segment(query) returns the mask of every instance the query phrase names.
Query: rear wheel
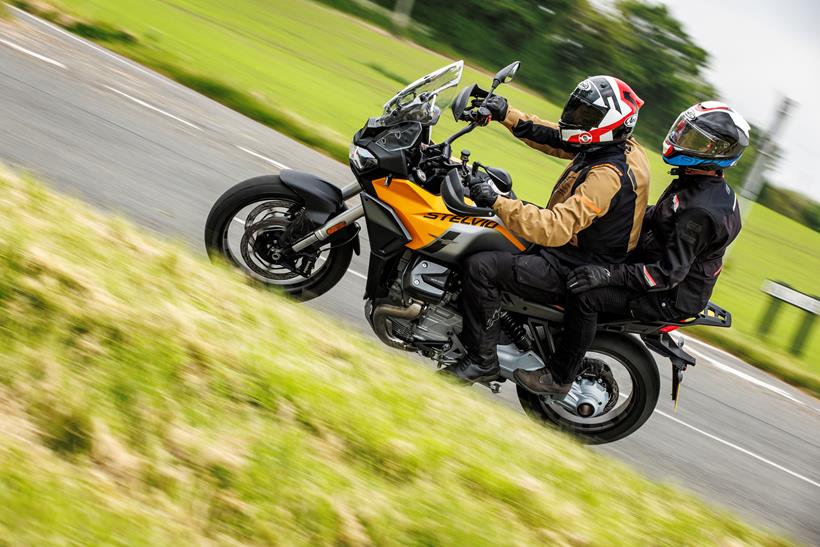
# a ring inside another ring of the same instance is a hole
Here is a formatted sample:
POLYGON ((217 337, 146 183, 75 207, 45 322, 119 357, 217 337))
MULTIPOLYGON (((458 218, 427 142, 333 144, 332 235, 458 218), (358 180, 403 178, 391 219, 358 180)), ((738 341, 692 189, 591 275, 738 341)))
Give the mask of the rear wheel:
POLYGON ((324 293, 334 286, 346 272, 352 258, 353 246, 347 241, 327 242, 322 246, 316 245, 296 254, 287 250, 292 244, 318 227, 308 222, 304 214, 305 206, 301 198, 281 183, 278 176, 263 176, 245 181, 226 191, 213 206, 206 222, 205 241, 210 258, 224 257, 251 278, 269 287, 275 287, 300 300, 308 300, 324 293))
POLYGON ((608 367, 617 386, 614 390, 610 386, 607 390, 612 398, 606 405, 605 411, 594 417, 582 417, 583 412, 573 412, 564 405, 548 398, 533 394, 517 385, 518 398, 527 415, 537 420, 549 423, 573 434, 583 442, 590 444, 600 444, 622 439, 641 427, 651 415, 657 403, 660 386, 660 379, 656 364, 648 352, 628 336, 608 333, 599 333, 586 357, 603 361, 608 367))

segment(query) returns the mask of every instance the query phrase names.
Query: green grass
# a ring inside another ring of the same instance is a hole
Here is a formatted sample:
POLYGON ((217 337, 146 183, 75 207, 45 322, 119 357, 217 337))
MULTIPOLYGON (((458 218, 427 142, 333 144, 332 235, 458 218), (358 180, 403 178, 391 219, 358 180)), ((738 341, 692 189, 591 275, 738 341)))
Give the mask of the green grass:
POLYGON ((734 325, 731 330, 717 329, 703 329, 695 331, 697 335, 711 340, 733 352, 797 385, 803 386, 815 394, 820 394, 820 328, 815 324, 815 330, 805 347, 801 359, 795 359, 787 352, 806 313, 793 307, 784 305, 771 331, 764 340, 756 332, 769 300, 760 290, 765 280, 769 279, 791 283, 796 289, 820 296, 820 233, 761 206, 754 206, 749 215, 741 235, 731 248, 725 271, 721 275, 712 299, 732 311, 734 325))
POLYGON ((31 182, 2 171, 0 181, 0 367, 0 537, 9 545, 78 544, 179 545, 212 542, 223 544, 340 545, 397 544, 441 545, 626 544, 785 544, 783 540, 754 529, 674 488, 649 482, 631 470, 472 392, 448 383, 394 353, 385 352, 326 317, 276 295, 253 288, 237 273, 191 256, 183 247, 165 243, 31 182))
MULTIPOLYGON (((348 16, 305 0, 234 0, 52 0, 62 11, 39 10, 62 25, 87 35, 124 54, 149 65, 231 107, 344 161, 352 134, 404 84, 451 60, 348 16)), ((805 292, 820 294, 820 235, 759 206, 753 213, 732 252, 714 299, 734 313, 736 327, 730 332, 699 331, 697 335, 731 341, 734 348, 746 348, 746 358, 816 392, 820 377, 820 337, 815 334, 801 359, 786 353, 797 321, 797 312, 791 309, 768 340, 755 340, 755 325, 767 302, 759 287, 765 277, 782 280, 805 292), (758 359, 762 343, 769 348, 767 359, 758 359)), ((471 149, 473 158, 510 169, 519 195, 534 202, 543 202, 565 163, 528 149, 497 124, 462 138, 458 146, 471 149)), ((501 89, 513 106, 549 119, 557 118, 560 108, 513 84, 501 89)), ((646 143, 653 172, 652 197, 658 196, 670 178, 656 150, 659 143, 646 143)), ((455 131, 455 124, 447 112, 435 132, 439 139, 455 131)), ((467 67, 462 82, 488 83, 489 75, 467 67)), ((533 66, 522 66, 522 70, 539 70, 533 66)))

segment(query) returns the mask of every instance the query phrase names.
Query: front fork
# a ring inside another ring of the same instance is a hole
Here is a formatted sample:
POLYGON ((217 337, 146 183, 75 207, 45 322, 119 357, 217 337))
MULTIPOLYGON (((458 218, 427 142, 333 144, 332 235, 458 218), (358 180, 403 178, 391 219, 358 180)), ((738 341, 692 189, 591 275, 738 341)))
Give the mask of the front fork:
MULTIPOLYGON (((296 242, 290 249, 294 252, 299 252, 317 243, 324 241, 333 234, 353 223, 364 216, 363 205, 360 203, 352 207, 345 210, 330 219, 322 226, 296 242)), ((340 189, 344 201, 359 194, 362 190, 361 186, 358 182, 354 182, 340 189)))

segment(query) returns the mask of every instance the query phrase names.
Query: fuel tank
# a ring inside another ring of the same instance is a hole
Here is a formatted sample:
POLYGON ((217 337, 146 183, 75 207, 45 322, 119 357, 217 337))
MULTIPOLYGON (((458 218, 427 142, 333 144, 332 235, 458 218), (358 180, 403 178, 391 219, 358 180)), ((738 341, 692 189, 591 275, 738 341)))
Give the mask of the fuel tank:
POLYGON ((373 182, 377 197, 392 208, 406 229, 411 238, 406 247, 419 251, 441 262, 450 263, 458 262, 468 255, 483 251, 494 250, 523 250, 526 245, 507 229, 498 217, 482 218, 458 215, 449 211, 440 196, 429 192, 420 186, 403 179, 381 179, 373 182))

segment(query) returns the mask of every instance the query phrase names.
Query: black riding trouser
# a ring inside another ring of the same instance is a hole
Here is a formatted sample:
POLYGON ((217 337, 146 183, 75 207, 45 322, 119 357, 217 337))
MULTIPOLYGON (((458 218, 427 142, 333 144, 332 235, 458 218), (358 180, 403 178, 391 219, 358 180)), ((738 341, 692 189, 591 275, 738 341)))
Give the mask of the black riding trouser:
POLYGON ((529 301, 544 304, 563 304, 565 308, 563 333, 555 353, 550 360, 551 370, 557 381, 566 383, 574 377, 597 332, 599 313, 634 318, 645 321, 672 320, 687 316, 674 310, 670 303, 670 292, 641 293, 625 287, 603 287, 575 295, 564 291, 567 274, 578 264, 546 251, 534 254, 489 251, 470 256, 465 263, 462 297, 463 325, 461 340, 470 355, 481 363, 496 363, 500 326, 498 322, 502 292, 514 293, 529 301))
POLYGON ((499 251, 489 251, 471 255, 465 262, 462 297, 463 325, 461 340, 470 355, 480 362, 487 364, 497 362, 497 349, 500 327, 498 322, 502 292, 510 292, 535 303, 552 304, 562 302, 565 290, 565 281, 571 267, 561 260, 547 253, 527 254, 499 251))
POLYGON ((684 314, 675 309, 671 297, 671 291, 662 291, 650 293, 641 293, 625 287, 604 287, 587 291, 576 295, 567 294, 564 303, 565 307, 563 335, 551 360, 551 372, 556 381, 567 384, 578 374, 581 363, 596 336, 599 314, 634 318, 643 321, 672 321, 692 314, 684 314))

